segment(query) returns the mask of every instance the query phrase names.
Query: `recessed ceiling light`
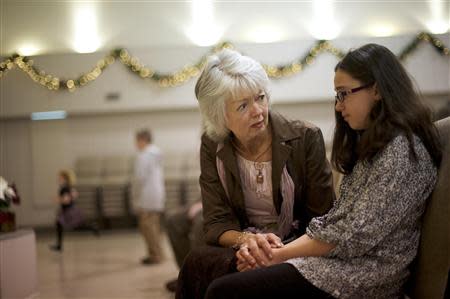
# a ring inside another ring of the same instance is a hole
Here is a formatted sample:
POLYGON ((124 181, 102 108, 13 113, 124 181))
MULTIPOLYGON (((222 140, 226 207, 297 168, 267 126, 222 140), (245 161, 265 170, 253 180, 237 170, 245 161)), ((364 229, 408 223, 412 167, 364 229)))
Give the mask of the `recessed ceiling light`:
POLYGON ((100 39, 98 34, 97 25, 97 18, 94 6, 90 5, 83 5, 75 8, 74 25, 74 37, 73 48, 76 52, 81 53, 88 53, 95 52, 100 46, 100 39))
POLYGON ((186 33, 191 40, 197 45, 202 46, 210 46, 215 44, 219 41, 223 34, 223 30, 216 25, 213 16, 213 8, 211 0, 193 0, 192 3, 192 18, 193 24, 187 29, 186 33))
POLYGON ((446 33, 449 29, 449 25, 450 19, 448 19, 448 15, 445 11, 445 1, 435 0, 431 0, 429 3, 431 19, 426 25, 428 29, 431 33, 438 34, 446 33), (447 18, 444 16, 447 15, 447 18))
POLYGON ((259 25, 250 27, 250 29, 247 34, 247 37, 249 41, 257 43, 267 43, 276 42, 282 40, 283 35, 282 30, 275 25, 267 24, 263 24, 265 25, 259 25))
POLYGON ((371 35, 377 37, 385 37, 394 35, 396 31, 394 26, 389 24, 375 24, 377 25, 372 25, 369 29, 370 36, 371 35))
POLYGON ((32 56, 38 54, 38 53, 40 50, 38 47, 30 43, 26 44, 25 44, 19 47, 17 51, 19 55, 26 56, 32 56))
POLYGON ((339 35, 340 31, 339 27, 334 19, 334 9, 333 0, 317 0, 313 2, 313 12, 314 18, 310 27, 310 32, 316 39, 327 40, 335 39, 339 35))
POLYGON ((446 22, 442 20, 435 20, 426 24, 431 33, 436 34, 441 34, 447 32, 449 29, 449 24, 446 22))

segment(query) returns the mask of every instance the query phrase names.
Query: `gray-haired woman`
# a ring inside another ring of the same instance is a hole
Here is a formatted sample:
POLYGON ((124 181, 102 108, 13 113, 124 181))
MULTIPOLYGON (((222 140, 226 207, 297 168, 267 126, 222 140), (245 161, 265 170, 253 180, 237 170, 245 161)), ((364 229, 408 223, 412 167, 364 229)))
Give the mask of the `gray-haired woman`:
MULTIPOLYGON (((303 234, 310 220, 314 217, 325 214, 331 207, 334 198, 331 171, 325 155, 324 141, 320 130, 313 125, 302 121, 290 121, 277 113, 270 111, 267 73, 257 61, 231 50, 223 50, 210 58, 196 85, 195 91, 199 104, 205 132, 202 137, 200 182, 202 193, 205 239, 210 246, 198 248, 189 254, 180 272, 177 298, 203 298, 207 287, 215 278, 240 270, 248 265, 264 265, 264 261, 272 256, 272 249, 282 246, 282 242, 303 234), (247 263, 237 264, 234 249, 247 248, 247 263)), ((296 269, 289 264, 292 270, 297 275, 296 269)))

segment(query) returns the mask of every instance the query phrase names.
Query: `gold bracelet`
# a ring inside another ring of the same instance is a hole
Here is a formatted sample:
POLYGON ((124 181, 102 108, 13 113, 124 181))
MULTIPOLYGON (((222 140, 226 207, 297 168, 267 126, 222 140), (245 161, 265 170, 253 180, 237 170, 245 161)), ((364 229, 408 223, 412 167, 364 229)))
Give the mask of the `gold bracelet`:
POLYGON ((232 248, 236 250, 240 249, 240 247, 244 241, 244 240, 248 234, 249 235, 253 234, 245 231, 243 233, 242 231, 238 237, 237 237, 236 241, 233 245, 232 248))

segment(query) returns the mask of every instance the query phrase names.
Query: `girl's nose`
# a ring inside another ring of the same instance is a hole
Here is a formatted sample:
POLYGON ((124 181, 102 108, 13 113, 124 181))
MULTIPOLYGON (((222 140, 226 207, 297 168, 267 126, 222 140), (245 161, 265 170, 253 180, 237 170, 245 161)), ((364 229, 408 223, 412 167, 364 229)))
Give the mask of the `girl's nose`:
POLYGON ((342 112, 343 108, 344 108, 344 104, 343 103, 339 101, 335 101, 335 110, 338 112, 342 112))

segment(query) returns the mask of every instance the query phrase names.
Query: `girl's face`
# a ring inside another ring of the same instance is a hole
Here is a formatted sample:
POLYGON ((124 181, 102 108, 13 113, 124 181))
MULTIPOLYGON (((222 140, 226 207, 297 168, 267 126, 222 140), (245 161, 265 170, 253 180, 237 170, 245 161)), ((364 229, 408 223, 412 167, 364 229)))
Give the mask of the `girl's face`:
POLYGON ((67 183, 65 178, 63 177, 65 176, 59 175, 58 177, 58 181, 59 185, 63 185, 67 183))
POLYGON ((343 118, 353 130, 362 130, 367 129, 370 123, 370 118, 369 116, 372 109, 376 102, 381 99, 381 98, 376 88, 376 84, 370 85, 368 86, 355 79, 350 75, 344 71, 338 69, 335 73, 334 81, 335 91, 342 94, 335 97, 341 99, 336 101, 335 110, 341 114, 343 118))

